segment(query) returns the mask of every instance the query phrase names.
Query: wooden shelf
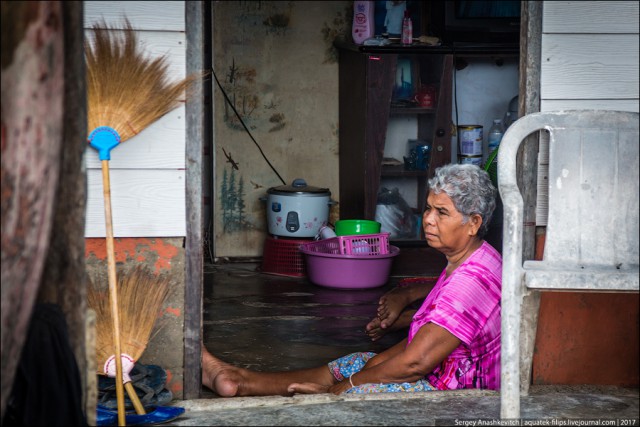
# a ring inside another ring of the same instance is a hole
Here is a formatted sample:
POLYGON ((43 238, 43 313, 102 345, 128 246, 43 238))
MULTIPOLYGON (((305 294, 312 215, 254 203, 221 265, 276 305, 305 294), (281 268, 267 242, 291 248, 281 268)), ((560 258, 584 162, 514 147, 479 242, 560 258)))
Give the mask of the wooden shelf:
MULTIPOLYGON (((406 185, 412 192, 415 187, 416 202, 409 205, 414 213, 420 215, 426 203, 428 180, 438 167, 451 162, 452 132, 453 77, 456 69, 463 66, 463 58, 480 57, 500 59, 519 56, 518 46, 482 45, 431 46, 423 45, 402 46, 398 45, 378 46, 363 46, 335 42, 339 52, 339 131, 340 219, 358 218, 375 220, 379 189, 387 183, 406 185), (398 156, 401 151, 397 145, 403 141, 386 140, 390 120, 393 126, 402 125, 404 121, 417 127, 416 139, 426 141, 432 146, 428 170, 404 170, 404 163, 387 161, 385 155, 398 156), (430 84, 436 87, 435 108, 421 108, 409 101, 405 104, 394 98, 398 64, 407 58, 411 60, 412 85, 430 84), (385 154, 386 143, 393 144, 392 149, 385 154)), ((424 256, 443 256, 428 245, 423 235, 416 230, 415 236, 408 238, 391 238, 391 244, 402 248, 400 256, 394 261, 394 271, 406 273, 422 270, 424 256)))
POLYGON ((429 176, 429 170, 408 170, 404 169, 404 165, 397 166, 383 165, 381 169, 381 176, 386 177, 425 177, 429 176))
POLYGON ((397 43, 393 43, 386 46, 373 46, 357 45, 352 42, 337 41, 333 44, 340 49, 346 49, 362 53, 375 54, 386 54, 390 53, 401 54, 453 54, 467 56, 519 56, 519 47, 518 43, 467 43, 443 44, 435 46, 422 43, 417 43, 407 46, 397 43))
POLYGON ((337 44, 340 54, 339 79, 339 120, 341 124, 339 131, 340 171, 340 218, 345 219, 354 218, 375 219, 378 192, 383 179, 404 178, 415 180, 416 201, 411 203, 414 209, 422 209, 425 203, 427 181, 436 168, 451 161, 451 98, 454 56, 437 47, 439 55, 426 55, 418 48, 399 49, 395 52, 389 49, 378 50, 379 55, 369 55, 361 46, 337 44), (417 129, 416 139, 428 141, 432 148, 428 170, 404 170, 404 164, 385 164, 384 155, 388 125, 392 117, 402 119, 406 116, 415 116, 417 129), (408 101, 403 102, 393 98, 399 58, 404 59, 406 54, 412 64, 413 84, 432 84, 436 91, 434 108, 422 108, 408 101))
POLYGON ((390 114, 400 115, 431 114, 436 114, 438 109, 433 108, 411 107, 391 107, 390 114))

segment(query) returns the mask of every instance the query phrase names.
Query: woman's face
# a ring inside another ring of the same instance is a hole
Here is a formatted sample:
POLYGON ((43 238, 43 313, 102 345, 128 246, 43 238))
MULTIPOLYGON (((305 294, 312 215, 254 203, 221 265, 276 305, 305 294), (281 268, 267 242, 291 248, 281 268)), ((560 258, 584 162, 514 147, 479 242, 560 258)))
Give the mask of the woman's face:
POLYGON ((472 215, 468 222, 463 225, 463 216, 455 207, 450 197, 443 192, 435 194, 430 190, 427 200, 425 212, 423 213, 422 224, 426 239, 429 245, 445 254, 454 253, 462 249, 468 245, 470 241, 476 238, 477 232, 482 222, 480 215, 472 215))

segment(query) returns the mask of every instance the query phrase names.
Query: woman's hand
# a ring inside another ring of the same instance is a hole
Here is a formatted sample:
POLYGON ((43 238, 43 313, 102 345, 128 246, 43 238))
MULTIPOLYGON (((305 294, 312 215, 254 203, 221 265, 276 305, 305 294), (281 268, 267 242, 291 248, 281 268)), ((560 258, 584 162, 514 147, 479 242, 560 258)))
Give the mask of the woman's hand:
POLYGON ((344 380, 337 383, 329 387, 328 392, 337 395, 344 393, 346 391, 351 388, 351 385, 348 378, 345 378, 344 380))
POLYGON ((328 393, 330 388, 329 386, 308 382, 301 383, 293 383, 288 386, 287 391, 294 394, 315 394, 328 393))
POLYGON ((288 392, 296 394, 311 394, 332 393, 338 395, 343 393, 351 387, 348 378, 331 386, 327 386, 315 383, 308 382, 300 383, 293 383, 288 386, 288 392))

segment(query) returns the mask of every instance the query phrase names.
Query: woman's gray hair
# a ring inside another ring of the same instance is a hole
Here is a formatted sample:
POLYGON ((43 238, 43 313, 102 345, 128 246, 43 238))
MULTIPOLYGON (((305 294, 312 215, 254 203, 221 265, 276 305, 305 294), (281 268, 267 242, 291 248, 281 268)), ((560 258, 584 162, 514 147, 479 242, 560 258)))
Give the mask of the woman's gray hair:
POLYGON ((489 226, 496 204, 497 191, 491 181, 487 172, 474 164, 447 164, 436 169, 434 177, 429 180, 429 190, 437 194, 443 192, 450 197, 455 207, 464 217, 463 224, 467 222, 472 214, 479 214, 482 218, 482 224, 477 234, 480 238, 484 237, 488 231, 489 226))

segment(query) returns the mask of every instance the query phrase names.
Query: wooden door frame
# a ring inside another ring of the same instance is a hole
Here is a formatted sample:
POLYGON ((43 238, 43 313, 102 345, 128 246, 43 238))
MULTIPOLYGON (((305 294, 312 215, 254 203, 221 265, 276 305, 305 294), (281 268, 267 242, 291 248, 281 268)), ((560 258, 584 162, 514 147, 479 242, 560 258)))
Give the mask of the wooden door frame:
POLYGON ((186 99, 186 196, 185 283, 184 308, 184 380, 183 399, 198 399, 201 393, 201 359, 203 300, 204 229, 203 208, 205 197, 203 193, 204 183, 211 169, 204 162, 206 147, 213 135, 213 102, 210 80, 210 76, 206 72, 211 69, 212 47, 212 14, 211 1, 185 1, 186 57, 187 75, 204 74, 203 78, 197 81, 186 99))
MULTIPOLYGON (((522 1, 519 67, 520 71, 519 82, 519 117, 540 111, 540 81, 542 18, 543 1, 522 1)), ((535 206, 537 194, 537 178, 538 136, 535 134, 527 138, 519 153, 517 170, 525 171, 519 178, 519 184, 523 191, 525 211, 524 216, 524 229, 523 260, 530 260, 534 258, 535 246, 535 206), (523 165, 530 165, 524 168, 523 165)))
MULTIPOLYGON (((203 156, 207 125, 207 113, 212 120, 213 92, 205 90, 204 82, 199 82, 186 104, 187 139, 186 144, 186 202, 187 236, 185 242, 185 314, 184 337, 184 399, 200 398, 201 386, 202 301, 203 269, 203 181, 204 177, 203 156), (209 95, 209 103, 204 101, 209 95)), ((522 1, 520 44, 519 111, 521 116, 540 111, 540 61, 543 1, 522 1)), ((211 62, 213 41, 211 37, 213 24, 211 4, 205 1, 185 1, 185 11, 187 46, 187 74, 207 70, 207 56, 211 62)), ((535 228, 536 168, 530 168, 529 173, 521 177, 525 195, 525 220, 530 226, 525 227, 524 259, 533 259, 535 250, 535 228)), ((530 137, 525 143, 518 159, 521 164, 537 165, 538 142, 537 137, 530 137)))

